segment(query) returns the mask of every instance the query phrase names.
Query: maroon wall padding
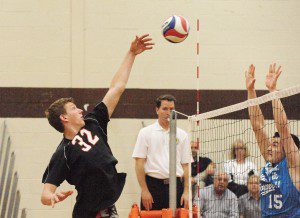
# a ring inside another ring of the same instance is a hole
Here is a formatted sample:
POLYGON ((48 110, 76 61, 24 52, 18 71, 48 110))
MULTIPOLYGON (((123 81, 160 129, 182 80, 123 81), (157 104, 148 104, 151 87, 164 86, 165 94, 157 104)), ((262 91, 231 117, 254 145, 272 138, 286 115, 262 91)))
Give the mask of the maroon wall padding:
MULTIPOLYGON (((44 117, 44 110, 55 100, 62 97, 73 97, 78 107, 82 109, 84 104, 90 104, 87 110, 91 110, 94 105, 104 97, 108 89, 97 89, 89 88, 85 89, 79 88, 0 88, 0 117, 12 117, 35 118, 44 117)), ((191 116, 196 113, 196 90, 153 89, 127 89, 122 96, 118 105, 113 115, 113 118, 140 118, 145 119, 152 118, 156 118, 155 107, 154 101, 159 95, 166 94, 173 94, 177 99, 176 110, 191 116)), ((200 90, 200 113, 209 111, 227 106, 247 100, 247 92, 244 90, 200 90)), ((300 119, 300 94, 283 99, 282 101, 289 119, 300 119)), ((242 111, 222 116, 223 119, 249 119, 247 110, 242 111)), ((269 103, 261 106, 266 119, 272 119, 272 111, 271 104, 269 103)), ((260 96, 268 92, 260 90, 256 92, 260 96)), ((181 115, 179 118, 183 118, 181 115)))

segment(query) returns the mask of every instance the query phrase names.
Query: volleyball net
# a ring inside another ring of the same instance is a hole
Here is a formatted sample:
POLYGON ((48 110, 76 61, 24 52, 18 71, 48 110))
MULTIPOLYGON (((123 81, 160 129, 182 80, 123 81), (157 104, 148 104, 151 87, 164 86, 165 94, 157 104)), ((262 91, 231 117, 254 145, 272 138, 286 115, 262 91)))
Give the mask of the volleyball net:
MULTIPOLYGON (((287 125, 291 133, 299 137, 300 133, 300 122, 299 118, 300 112, 300 86, 293 87, 274 92, 236 104, 212 111, 187 117, 190 123, 191 140, 197 148, 197 176, 192 172, 195 183, 193 186, 193 204, 197 205, 199 209, 203 207, 201 197, 201 189, 207 187, 213 183, 214 174, 220 170, 226 172, 229 177, 229 183, 234 185, 229 187, 238 198, 247 192, 247 181, 250 175, 255 174, 259 176, 261 169, 265 164, 265 161, 258 146, 258 143, 252 127, 257 128, 256 124, 263 124, 258 128, 262 128, 270 140, 277 131, 277 125, 287 125), (286 124, 281 118, 286 115, 288 120, 286 124), (236 160, 242 158, 242 164, 237 164, 236 160), (237 152, 238 148, 245 151, 241 154, 237 152), (276 112, 277 119, 274 120, 273 112, 276 112), (274 121, 279 120, 280 124, 274 121), (280 106, 282 101, 283 108, 280 106)), ((216 203, 214 210, 227 211, 226 205, 217 207, 216 203)))
MULTIPOLYGON (((194 163, 192 164, 190 182, 191 186, 189 211, 182 210, 176 212, 176 160, 176 127, 177 119, 176 113, 186 115, 177 111, 172 111, 170 118, 170 204, 169 211, 142 211, 134 216, 132 210, 130 217, 168 217, 176 217, 180 218, 193 217, 218 217, 225 214, 229 217, 238 217, 242 215, 240 210, 238 198, 248 193, 248 178, 256 178, 257 186, 259 191, 260 172, 266 163, 265 158, 269 158, 265 152, 263 156, 258 144, 262 143, 253 130, 259 128, 264 131, 265 136, 264 140, 270 142, 274 135, 277 131, 278 125, 288 127, 290 132, 296 136, 300 136, 300 86, 293 87, 274 92, 236 104, 227 107, 196 115, 188 116, 191 142, 191 146, 196 145, 197 149, 193 154, 194 160, 198 160, 196 163, 196 173, 194 163), (224 197, 222 202, 211 194, 209 191, 215 189, 214 184, 216 178, 219 180, 220 174, 225 175, 227 182, 226 189, 230 190, 232 194, 224 197), (233 197, 235 200, 235 205, 233 202, 233 197)), ((275 204, 267 207, 274 206, 278 208, 280 205, 277 198, 275 204)), ((250 210, 257 211, 257 207, 250 208, 250 210)), ((255 215, 252 217, 260 217, 260 215, 255 215)))

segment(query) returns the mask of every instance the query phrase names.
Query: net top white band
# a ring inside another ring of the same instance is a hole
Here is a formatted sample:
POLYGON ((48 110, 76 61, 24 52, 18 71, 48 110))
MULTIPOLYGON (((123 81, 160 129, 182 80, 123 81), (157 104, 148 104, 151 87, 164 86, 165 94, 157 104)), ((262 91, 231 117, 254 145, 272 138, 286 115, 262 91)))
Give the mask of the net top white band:
POLYGON ((250 106, 259 105, 275 99, 288 97, 300 93, 300 85, 288 88, 282 90, 269 93, 259 97, 253 99, 249 99, 243 102, 239 103, 233 105, 218 109, 208 112, 197 115, 193 115, 188 117, 189 120, 194 122, 219 116, 241 110, 249 107, 250 106))

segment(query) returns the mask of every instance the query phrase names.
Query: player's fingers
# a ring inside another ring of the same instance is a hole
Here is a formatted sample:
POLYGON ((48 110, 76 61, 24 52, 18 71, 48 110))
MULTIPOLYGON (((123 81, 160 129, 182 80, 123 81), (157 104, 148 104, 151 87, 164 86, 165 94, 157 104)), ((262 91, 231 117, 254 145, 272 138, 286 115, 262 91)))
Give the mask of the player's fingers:
POLYGON ((279 66, 276 72, 276 74, 280 74, 279 73, 281 70, 281 66, 279 66))
POLYGON ((72 192, 74 191, 70 190, 68 191, 61 191, 61 193, 68 196, 74 193, 72 192))
POLYGON ((251 74, 251 76, 254 77, 255 75, 255 67, 252 63, 251 74))
POLYGON ((150 46, 156 44, 154 43, 144 43, 144 46, 150 46))
POLYGON ((275 72, 276 67, 276 63, 273 63, 273 72, 275 72))
POLYGON ((150 50, 154 47, 152 46, 148 46, 150 47, 145 47, 144 50, 150 50))
POLYGON ((135 36, 135 38, 133 42, 132 43, 136 44, 137 43, 139 39, 138 36, 135 36))
POLYGON ((55 203, 59 202, 60 201, 57 195, 57 193, 54 197, 55 203))
POLYGON ((248 72, 246 73, 251 74, 251 64, 248 69, 248 72))
POLYGON ((277 79, 279 77, 282 72, 283 71, 279 71, 277 75, 277 79))
POLYGON ((277 72, 275 78, 278 79, 282 71, 278 71, 280 72, 277 72))
POLYGON ((55 195, 59 198, 57 199, 64 198, 65 198, 65 194, 59 193, 58 193, 55 195))
POLYGON ((54 206, 55 202, 53 198, 51 198, 51 207, 54 208, 54 206))
POLYGON ((145 34, 141 36, 140 35, 139 39, 142 40, 147 37, 149 36, 149 34, 145 34))
POLYGON ((145 38, 140 41, 144 43, 152 40, 152 38, 145 38))
POLYGON ((252 78, 254 75, 254 67, 252 63, 251 67, 251 71, 250 71, 252 78))
POLYGON ((269 69, 269 73, 272 73, 272 64, 270 64, 269 69))
POLYGON ((148 50, 154 47, 151 45, 147 45, 149 46, 144 46, 143 49, 147 50, 148 48, 148 50))
POLYGON ((184 201, 183 195, 180 200, 180 205, 183 205, 184 201))

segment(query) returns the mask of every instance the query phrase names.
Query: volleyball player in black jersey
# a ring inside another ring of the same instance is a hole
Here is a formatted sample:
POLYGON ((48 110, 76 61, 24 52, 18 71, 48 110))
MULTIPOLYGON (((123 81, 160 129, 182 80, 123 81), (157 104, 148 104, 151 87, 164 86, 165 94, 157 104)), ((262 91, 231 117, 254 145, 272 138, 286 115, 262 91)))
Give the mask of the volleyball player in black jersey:
POLYGON ((92 112, 83 117, 83 110, 76 107, 72 98, 63 98, 56 101, 47 109, 46 115, 51 126, 63 134, 63 138, 53 155, 48 166, 45 171, 42 181, 44 183, 44 187, 41 198, 42 204, 52 206, 57 203, 64 200, 74 192, 72 191, 57 191, 57 187, 65 180, 76 187, 78 194, 73 212, 73 218, 118 217, 114 204, 120 196, 124 186, 126 173, 117 173, 115 166, 118 162, 112 153, 107 141, 107 125, 114 110, 121 96, 125 89, 135 57, 146 50, 152 49, 153 44, 148 34, 140 37, 136 36, 135 40, 131 44, 130 48, 125 57, 123 62, 113 78, 109 89, 102 101, 96 105, 92 112))

